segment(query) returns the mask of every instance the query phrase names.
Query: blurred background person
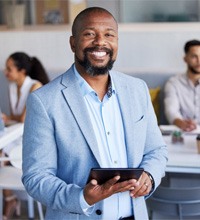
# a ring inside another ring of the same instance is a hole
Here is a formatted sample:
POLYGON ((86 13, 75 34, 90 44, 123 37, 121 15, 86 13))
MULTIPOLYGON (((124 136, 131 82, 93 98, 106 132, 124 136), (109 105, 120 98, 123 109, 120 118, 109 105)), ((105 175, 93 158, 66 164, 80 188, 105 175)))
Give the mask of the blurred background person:
MULTIPOLYGON (((8 58, 6 62, 5 75, 9 82, 9 93, 10 109, 11 115, 1 114, 5 124, 9 124, 10 121, 22 122, 23 124, 25 117, 26 113, 26 109, 25 104, 26 104, 26 100, 29 94, 30 93, 43 85, 49 82, 47 74, 43 66, 39 60, 35 57, 31 57, 23 52, 18 52, 11 54, 8 58)), ((3 212, 4 214, 3 219, 6 220, 12 216, 19 206, 19 202, 13 192, 9 190, 4 190, 3 195, 4 193, 4 208, 3 212)), ((4 148, 3 152, 5 155, 9 155, 9 153, 15 146, 22 145, 22 137, 12 144, 4 148)), ((8 163, 5 165, 9 165, 8 163)))
POLYGON ((192 40, 185 43, 184 49, 185 53, 184 60, 187 65, 186 73, 174 76, 169 79, 165 86, 164 92, 165 96, 164 100, 165 110, 165 114, 167 119, 170 124, 173 124, 185 131, 191 131, 197 128, 197 125, 200 125, 200 40, 192 40))
POLYGON ((11 112, 10 116, 3 114, 3 118, 6 124, 9 120, 13 120, 19 122, 24 122, 25 114, 25 104, 28 94, 36 89, 49 82, 49 80, 44 68, 40 61, 35 57, 30 57, 25 53, 21 52, 17 52, 10 55, 6 62, 5 76, 9 81, 9 92, 11 112))

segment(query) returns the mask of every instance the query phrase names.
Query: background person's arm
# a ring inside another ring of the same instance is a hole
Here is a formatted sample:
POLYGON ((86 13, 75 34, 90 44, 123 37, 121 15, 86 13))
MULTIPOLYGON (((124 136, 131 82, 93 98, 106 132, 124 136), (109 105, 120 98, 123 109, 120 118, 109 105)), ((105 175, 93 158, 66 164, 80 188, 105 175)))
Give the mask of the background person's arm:
POLYGON ((195 121, 194 120, 186 119, 188 120, 178 119, 178 118, 174 120, 173 124, 180 128, 184 131, 190 132, 191 131, 197 128, 197 125, 195 121))
POLYGON ((172 81, 168 81, 165 86, 164 89, 164 109, 165 115, 169 123, 169 124, 173 124, 175 119, 177 118, 182 119, 182 115, 180 111, 180 106, 179 99, 177 95, 176 86, 172 81))

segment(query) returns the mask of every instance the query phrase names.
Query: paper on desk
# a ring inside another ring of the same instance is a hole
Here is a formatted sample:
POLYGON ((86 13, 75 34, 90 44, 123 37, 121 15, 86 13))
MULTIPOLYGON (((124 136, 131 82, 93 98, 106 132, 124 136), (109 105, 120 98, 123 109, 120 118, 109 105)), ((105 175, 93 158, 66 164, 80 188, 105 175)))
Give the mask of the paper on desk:
POLYGON ((161 131, 163 135, 169 135, 173 132, 176 131, 180 131, 181 129, 174 125, 161 125, 159 126, 161 131))
POLYGON ((200 125, 197 125, 197 128, 194 130, 189 132, 183 131, 178 127, 174 125, 161 125, 159 126, 162 133, 163 134, 170 134, 174 131, 182 131, 184 134, 189 135, 195 135, 200 134, 200 125))
POLYGON ((194 130, 190 132, 184 132, 184 134, 191 135, 195 135, 200 134, 200 125, 197 125, 197 128, 194 130))

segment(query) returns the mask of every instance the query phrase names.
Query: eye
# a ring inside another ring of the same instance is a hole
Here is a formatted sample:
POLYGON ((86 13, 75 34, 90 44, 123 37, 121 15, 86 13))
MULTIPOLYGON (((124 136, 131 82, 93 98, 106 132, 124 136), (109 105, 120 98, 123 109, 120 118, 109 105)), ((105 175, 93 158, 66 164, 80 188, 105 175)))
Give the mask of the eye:
POLYGON ((191 55, 192 60, 193 59, 197 58, 197 56, 195 55, 191 55))
POLYGON ((92 32, 85 32, 83 35, 86 37, 94 37, 96 35, 92 32))
POLYGON ((114 38, 115 36, 115 34, 110 32, 109 32, 105 34, 106 37, 110 37, 114 38))
POLYGON ((109 36, 113 36, 110 34, 106 34, 106 36, 111 37, 109 36))

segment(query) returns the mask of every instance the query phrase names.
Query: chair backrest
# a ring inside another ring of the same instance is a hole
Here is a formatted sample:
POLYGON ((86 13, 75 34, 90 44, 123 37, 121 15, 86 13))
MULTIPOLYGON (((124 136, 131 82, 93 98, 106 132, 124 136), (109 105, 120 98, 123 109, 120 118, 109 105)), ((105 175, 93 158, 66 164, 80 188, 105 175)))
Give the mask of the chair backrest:
POLYGON ((167 215, 178 216, 180 220, 181 219, 185 216, 200 216, 200 187, 177 188, 176 188, 160 186, 159 186, 154 193, 147 201, 147 205, 150 211, 153 211, 167 215))

